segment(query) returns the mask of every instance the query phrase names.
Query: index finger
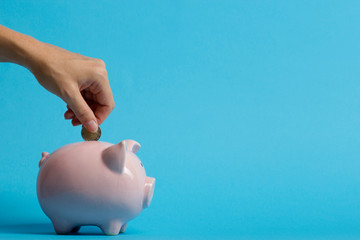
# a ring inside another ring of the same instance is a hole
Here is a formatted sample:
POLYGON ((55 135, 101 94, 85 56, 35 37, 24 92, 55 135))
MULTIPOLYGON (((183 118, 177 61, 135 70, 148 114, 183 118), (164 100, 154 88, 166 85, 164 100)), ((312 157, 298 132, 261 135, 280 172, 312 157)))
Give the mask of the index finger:
POLYGON ((105 83, 100 85, 98 90, 94 95, 94 101, 92 105, 90 107, 93 111, 98 121, 98 124, 101 124, 107 118, 114 108, 115 107, 115 103, 114 101, 112 92, 109 84, 108 81, 105 83))

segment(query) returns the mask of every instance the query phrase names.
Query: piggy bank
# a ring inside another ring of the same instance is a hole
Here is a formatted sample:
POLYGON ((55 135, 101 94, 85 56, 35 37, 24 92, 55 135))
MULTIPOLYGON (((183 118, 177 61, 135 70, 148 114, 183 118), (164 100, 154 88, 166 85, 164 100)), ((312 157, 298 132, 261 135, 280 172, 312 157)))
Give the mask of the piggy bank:
POLYGON ((51 154, 44 152, 39 163, 40 169, 37 182, 37 191, 38 199, 42 209, 52 222, 57 234, 77 233, 82 225, 97 225, 106 235, 114 235, 125 231, 128 221, 136 217, 143 209, 148 207, 152 199, 155 185, 155 178, 147 177, 142 163, 136 155, 141 145, 133 140, 124 140, 116 145, 104 142, 89 141, 70 144, 59 148, 51 154))

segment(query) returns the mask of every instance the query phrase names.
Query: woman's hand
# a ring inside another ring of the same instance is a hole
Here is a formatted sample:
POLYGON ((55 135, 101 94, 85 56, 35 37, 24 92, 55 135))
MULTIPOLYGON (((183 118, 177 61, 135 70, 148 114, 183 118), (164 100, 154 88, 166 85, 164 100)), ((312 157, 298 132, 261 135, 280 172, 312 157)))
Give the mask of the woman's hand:
POLYGON ((111 89, 109 83, 105 64, 102 60, 88 57, 59 48, 48 44, 42 43, 41 50, 42 54, 38 54, 34 64, 29 67, 38 81, 44 88, 58 96, 67 104, 68 110, 64 113, 65 119, 71 119, 74 126, 82 124, 91 132, 95 132, 97 128, 109 115, 115 106, 111 89))
POLYGON ((89 132, 95 132, 100 124, 106 119, 113 109, 115 105, 108 79, 105 63, 102 60, 88 57, 45 43, 39 41, 29 36, 14 31, 0 25, 0 62, 13 62, 28 68, 34 75, 40 84, 46 89, 61 98, 67 104, 68 110, 64 113, 65 119, 71 119, 74 126, 82 124, 89 132))

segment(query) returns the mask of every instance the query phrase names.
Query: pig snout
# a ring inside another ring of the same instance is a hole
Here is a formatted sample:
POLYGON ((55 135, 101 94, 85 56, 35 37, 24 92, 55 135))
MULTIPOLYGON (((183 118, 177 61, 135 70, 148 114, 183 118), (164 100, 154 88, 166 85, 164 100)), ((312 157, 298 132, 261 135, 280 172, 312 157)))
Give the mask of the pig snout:
POLYGON ((145 180, 144 191, 143 208, 145 208, 149 207, 150 204, 153 197, 154 190, 155 186, 155 179, 151 177, 146 177, 145 180))

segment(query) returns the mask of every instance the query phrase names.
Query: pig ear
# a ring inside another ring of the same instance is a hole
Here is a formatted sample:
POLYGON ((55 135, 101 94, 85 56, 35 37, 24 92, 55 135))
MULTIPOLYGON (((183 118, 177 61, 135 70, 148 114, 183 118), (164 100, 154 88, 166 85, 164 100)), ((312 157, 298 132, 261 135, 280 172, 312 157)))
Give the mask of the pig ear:
POLYGON ((121 174, 123 171, 125 166, 126 150, 127 146, 125 141, 121 142, 110 147, 109 147, 103 151, 102 156, 104 162, 110 170, 121 174))
POLYGON ((40 161, 39 162, 39 169, 41 167, 44 162, 50 155, 50 154, 46 152, 42 152, 42 157, 40 161))
POLYGON ((127 139, 129 140, 125 140, 127 145, 127 150, 132 152, 135 153, 140 149, 141 145, 137 142, 135 140, 127 139))

